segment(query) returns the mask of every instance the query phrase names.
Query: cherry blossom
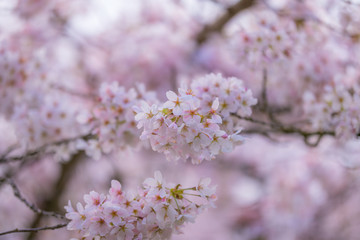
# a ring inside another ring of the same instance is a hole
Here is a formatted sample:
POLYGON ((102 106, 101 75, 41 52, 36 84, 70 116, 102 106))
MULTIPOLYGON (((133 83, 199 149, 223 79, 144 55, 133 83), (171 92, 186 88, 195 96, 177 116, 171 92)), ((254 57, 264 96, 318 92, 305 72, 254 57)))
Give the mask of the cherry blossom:
POLYGON ((68 230, 76 230, 81 237, 92 238, 103 237, 107 239, 168 239, 173 233, 178 234, 183 224, 187 222, 193 222, 195 217, 206 208, 211 207, 215 207, 214 202, 216 200, 215 189, 217 187, 209 186, 210 179, 200 180, 199 186, 188 188, 184 188, 179 184, 167 183, 163 178, 160 172, 156 171, 154 177, 146 179, 136 195, 124 193, 121 189, 121 185, 117 180, 112 180, 109 195, 100 194, 94 191, 84 195, 85 204, 84 208, 81 203, 77 203, 77 210, 73 209, 70 202, 65 208, 67 212, 66 216, 70 221, 68 226, 68 230))
POLYGON ((357 84, 353 88, 347 89, 343 85, 334 84, 333 86, 329 85, 325 86, 323 92, 317 96, 310 92, 306 92, 304 95, 304 108, 305 112, 310 118, 314 128, 325 131, 334 131, 338 137, 345 140, 353 138, 358 135, 360 128, 360 122, 359 115, 360 111, 359 104, 359 93, 357 84))
POLYGON ((93 156, 95 159, 99 159, 102 153, 108 154, 116 148, 124 148, 130 146, 136 147, 139 143, 138 138, 141 132, 136 128, 135 115, 132 107, 142 105, 143 100, 152 103, 156 103, 157 101, 154 92, 146 92, 143 85, 139 85, 137 89, 133 88, 127 90, 116 82, 109 84, 105 83, 100 87, 99 100, 97 105, 92 113, 83 112, 79 117, 78 120, 82 123, 96 135, 96 139, 92 139, 86 142, 84 141, 78 145, 78 148, 86 150, 89 156, 93 156))
POLYGON ((359 195, 360 75, 360 6, 358 0, 297 1, 287 0, 146 0, 119 1, 18 0, 0 2, 0 217, 0 238, 13 239, 139 239, 265 239, 269 240, 324 239, 359 239, 359 195), (169 183, 159 171, 139 185, 139 181, 158 168, 175 182, 181 182, 192 187, 169 183), (71 199, 66 208, 66 219, 59 210, 67 199, 71 199), (173 162, 181 159, 193 162, 173 162), (209 176, 216 184, 216 188, 211 184, 209 176), (134 192, 126 190, 138 186, 134 192))
POLYGON ((184 159, 191 158, 193 163, 198 164, 204 160, 212 160, 218 153, 229 152, 237 145, 243 142, 243 138, 239 134, 242 129, 235 125, 223 125, 222 122, 232 114, 237 114, 240 116, 250 116, 252 112, 251 107, 257 103, 250 90, 244 88, 241 80, 236 78, 224 78, 219 74, 211 74, 194 80, 191 84, 189 88, 179 88, 179 96, 171 91, 167 92, 168 101, 161 105, 154 105, 150 108, 145 102, 141 108, 133 108, 137 113, 135 119, 139 122, 138 127, 143 129, 140 139, 149 139, 153 150, 164 153, 169 160, 172 159, 176 160, 180 158, 184 159))

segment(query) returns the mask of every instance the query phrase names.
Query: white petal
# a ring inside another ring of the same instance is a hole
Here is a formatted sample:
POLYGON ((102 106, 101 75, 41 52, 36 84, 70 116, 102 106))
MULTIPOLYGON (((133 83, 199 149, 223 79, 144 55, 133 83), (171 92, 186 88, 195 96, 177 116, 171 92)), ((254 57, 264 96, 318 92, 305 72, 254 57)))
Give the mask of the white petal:
POLYGON ((177 108, 176 106, 173 110, 173 114, 176 116, 182 115, 183 114, 183 110, 181 108, 177 106, 177 108))
POLYGON ((172 101, 176 101, 178 98, 177 94, 172 91, 167 91, 166 94, 167 98, 172 101))
POLYGON ((211 109, 212 107, 213 110, 217 110, 219 106, 219 99, 217 98, 213 101, 211 109))

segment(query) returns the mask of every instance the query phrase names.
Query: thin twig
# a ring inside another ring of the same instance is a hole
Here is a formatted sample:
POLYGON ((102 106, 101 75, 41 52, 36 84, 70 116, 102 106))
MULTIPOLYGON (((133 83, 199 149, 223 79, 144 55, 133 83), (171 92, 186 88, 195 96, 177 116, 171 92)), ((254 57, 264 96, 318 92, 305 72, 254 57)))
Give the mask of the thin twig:
POLYGON ((19 229, 17 228, 13 230, 2 232, 0 232, 0 236, 14 233, 29 232, 37 232, 47 230, 53 230, 63 228, 67 226, 67 223, 62 223, 64 224, 60 224, 52 226, 47 226, 43 227, 35 228, 19 229))
POLYGON ((227 8, 224 14, 217 19, 213 24, 205 26, 198 34, 196 37, 196 42, 200 45, 205 42, 212 33, 218 32, 222 32, 223 29, 226 24, 235 16, 240 12, 250 7, 255 4, 256 0, 242 0, 227 8))
POLYGON ((0 158, 4 158, 5 157, 14 150, 18 147, 19 147, 18 144, 14 144, 12 145, 5 150, 4 153, 3 152, 0 156, 0 158))
POLYGON ((259 110, 267 114, 272 123, 278 124, 279 125, 281 124, 278 119, 274 116, 273 108, 271 108, 268 99, 268 73, 266 68, 264 68, 263 71, 262 89, 261 94, 261 100, 259 110))
MULTIPOLYGON (((72 177, 77 165, 84 159, 85 155, 84 151, 80 151, 72 156, 70 160, 65 163, 61 165, 61 169, 59 177, 51 189, 54 190, 50 193, 46 199, 43 199, 42 203, 38 204, 44 209, 51 211, 57 211, 55 212, 61 211, 60 206, 64 204, 59 202, 61 196, 72 179, 72 177)), ((43 215, 37 215, 32 221, 30 225, 32 228, 36 228, 41 221, 43 215)), ((36 239, 36 232, 31 232, 27 238, 25 238, 29 240, 36 239)))
POLYGON ((3 183, 5 183, 7 180, 7 178, 1 177, 0 178, 0 184, 3 183))
POLYGON ((71 89, 64 86, 58 85, 53 84, 51 87, 55 89, 66 93, 74 96, 84 98, 91 99, 95 99, 97 95, 96 94, 88 93, 77 92, 77 91, 71 89))
POLYGON ((279 140, 276 139, 272 137, 270 133, 271 133, 270 131, 257 128, 252 128, 254 129, 248 129, 241 131, 243 134, 247 135, 256 134, 261 135, 265 137, 270 140, 270 141, 275 143, 279 143, 279 140))
POLYGON ((38 208, 33 204, 27 201, 22 195, 19 189, 15 183, 12 179, 7 179, 8 184, 12 187, 14 194, 17 198, 21 201, 34 212, 37 214, 46 216, 50 216, 58 218, 63 220, 67 220, 66 219, 63 215, 53 212, 47 211, 42 210, 38 208))

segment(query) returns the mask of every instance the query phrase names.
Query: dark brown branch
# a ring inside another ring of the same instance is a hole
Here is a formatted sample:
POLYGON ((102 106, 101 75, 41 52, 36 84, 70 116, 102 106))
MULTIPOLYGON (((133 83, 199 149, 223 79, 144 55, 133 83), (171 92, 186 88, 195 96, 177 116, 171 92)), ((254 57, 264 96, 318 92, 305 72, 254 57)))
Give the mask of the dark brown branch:
POLYGON ((250 7, 255 4, 256 0, 242 0, 227 8, 224 14, 220 17, 212 24, 211 25, 207 25, 200 31, 196 37, 196 42, 200 45, 206 41, 212 33, 218 32, 222 32, 223 29, 226 24, 235 16, 240 12, 250 7))
POLYGON ((260 120, 254 119, 250 117, 243 117, 236 114, 232 114, 232 116, 234 116, 239 119, 247 121, 261 125, 266 126, 272 128, 277 128, 277 125, 273 124, 274 123, 267 122, 260 120))
POLYGON ((265 112, 268 110, 268 106, 267 89, 268 80, 267 75, 267 70, 265 67, 263 70, 263 79, 262 83, 261 100, 261 104, 260 109, 265 112))
POLYGON ((274 110, 269 103, 268 98, 268 73, 266 68, 264 68, 263 71, 262 87, 261 94, 261 100, 259 104, 259 110, 267 115, 272 123, 279 125, 281 124, 274 114, 276 112, 272 111, 274 110))
POLYGON ((8 179, 7 181, 8 183, 12 188, 15 196, 21 201, 34 212, 37 214, 46 216, 50 216, 65 220, 66 219, 63 215, 53 212, 45 211, 38 208, 33 204, 27 201, 22 195, 19 189, 15 183, 12 179, 8 179))
POLYGON ((8 157, 4 157, 0 158, 0 164, 2 164, 12 162, 22 161, 27 159, 28 158, 36 156, 39 154, 43 153, 49 146, 58 145, 69 143, 78 139, 82 139, 86 140, 91 138, 94 136, 90 134, 88 134, 86 135, 80 136, 72 138, 64 139, 50 143, 44 145, 36 149, 28 151, 28 152, 20 156, 8 157))
POLYGON ((272 142, 277 143, 279 143, 279 141, 271 136, 270 131, 262 129, 257 128, 253 128, 251 129, 247 129, 240 132, 246 135, 250 135, 254 134, 261 135, 268 139, 272 142))
POLYGON ((1 184, 6 182, 7 178, 5 178, 1 177, 0 180, 0 186, 1 184))
POLYGON ((60 224, 52 226, 47 226, 43 227, 35 228, 19 229, 17 228, 13 230, 2 232, 0 232, 0 236, 14 233, 31 232, 37 232, 47 230, 54 230, 66 227, 67 225, 67 223, 63 223, 65 224, 60 224))
POLYGON ((267 132, 271 133, 292 134, 300 135, 303 137, 306 144, 312 147, 314 147, 318 145, 323 136, 327 135, 331 136, 335 136, 335 132, 331 131, 308 131, 298 128, 294 126, 287 126, 281 123, 267 122, 251 118, 252 117, 244 117, 234 114, 232 115, 236 117, 239 119, 251 122, 257 124, 261 125, 268 128, 267 130, 261 129, 259 130, 259 134, 263 135, 267 132), (314 136, 318 136, 317 140, 313 143, 310 142, 310 138, 314 136))

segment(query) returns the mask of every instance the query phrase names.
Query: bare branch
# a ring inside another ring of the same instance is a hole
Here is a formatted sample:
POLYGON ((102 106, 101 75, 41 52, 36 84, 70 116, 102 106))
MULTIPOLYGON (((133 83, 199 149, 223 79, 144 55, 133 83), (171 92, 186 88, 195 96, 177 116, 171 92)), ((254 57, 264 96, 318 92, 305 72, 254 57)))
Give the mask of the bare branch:
POLYGON ((262 73, 263 73, 262 87, 261 94, 261 100, 259 104, 259 110, 264 113, 267 114, 272 123, 278 124, 279 125, 281 124, 274 114, 275 112, 272 110, 276 110, 271 106, 270 105, 268 99, 268 73, 266 68, 264 68, 262 73))
POLYGON ((319 133, 319 136, 318 134, 317 139, 314 143, 310 142, 309 137, 304 137, 304 139, 305 143, 309 146, 314 147, 318 146, 318 145, 323 137, 325 135, 321 133, 319 133))
POLYGON ((268 139, 272 142, 276 143, 280 143, 278 142, 280 141, 272 137, 270 133, 271 133, 270 131, 262 129, 257 128, 253 128, 251 129, 247 129, 240 132, 247 135, 255 134, 260 135, 261 135, 268 139))
POLYGON ((46 216, 50 216, 65 220, 67 219, 62 215, 54 212, 46 211, 42 210, 38 208, 33 204, 27 201, 22 195, 19 189, 15 183, 12 179, 7 179, 8 184, 12 187, 14 194, 17 198, 21 201, 34 212, 37 214, 46 216))
POLYGON ((0 184, 5 183, 7 179, 8 178, 5 178, 1 177, 0 180, 0 184))
POLYGON ((47 226, 43 227, 35 228, 19 229, 17 228, 13 230, 2 232, 0 232, 0 236, 14 233, 31 232, 37 232, 47 230, 53 230, 63 228, 67 226, 67 223, 62 223, 64 224, 60 224, 52 226, 47 226))
POLYGON ((281 123, 268 122, 251 118, 252 117, 243 117, 236 114, 231 114, 234 116, 238 118, 239 119, 247 121, 267 127, 269 129, 259 129, 259 132, 254 131, 251 133, 257 133, 263 135, 266 133, 272 133, 291 134, 295 134, 300 135, 304 138, 304 142, 309 146, 314 147, 318 145, 321 140, 323 136, 327 135, 331 136, 335 136, 335 132, 331 131, 308 131, 298 128, 294 126, 287 126, 281 123), (310 143, 309 139, 314 136, 318 137, 315 143, 310 143))
POLYGON ((267 75, 267 70, 265 67, 263 70, 263 79, 262 83, 261 100, 261 104, 260 108, 262 111, 266 111, 268 110, 268 106, 267 89, 268 80, 267 75))
POLYGON ((20 156, 8 157, 1 157, 0 160, 0 164, 8 163, 11 162, 22 161, 28 158, 36 156, 39 154, 43 153, 49 146, 58 145, 69 143, 78 139, 83 139, 85 140, 93 138, 93 135, 89 134, 85 135, 72 138, 64 139, 50 143, 44 145, 36 149, 28 151, 28 152, 20 156))
POLYGON ((200 45, 206 41, 211 34, 217 32, 221 32, 226 24, 235 16, 240 12, 250 7, 255 4, 256 0, 242 0, 227 8, 224 14, 216 20, 213 24, 205 26, 198 34, 196 37, 196 42, 200 45))

